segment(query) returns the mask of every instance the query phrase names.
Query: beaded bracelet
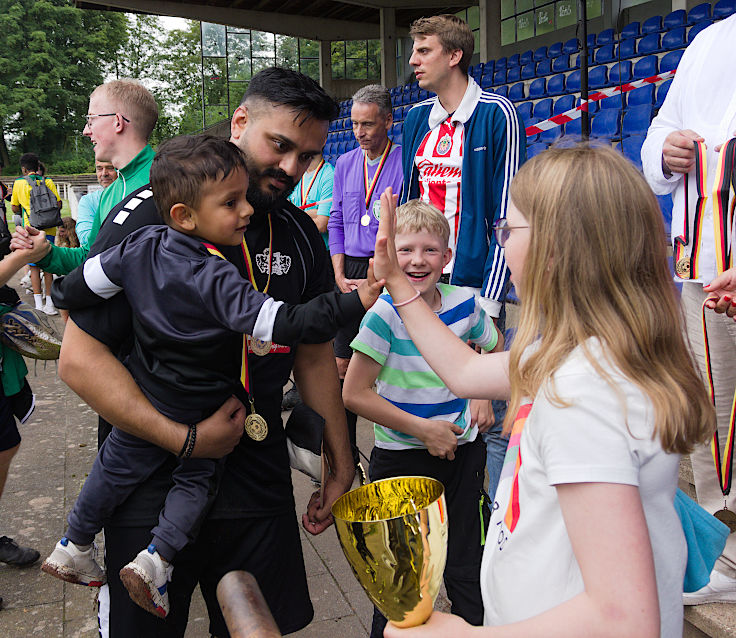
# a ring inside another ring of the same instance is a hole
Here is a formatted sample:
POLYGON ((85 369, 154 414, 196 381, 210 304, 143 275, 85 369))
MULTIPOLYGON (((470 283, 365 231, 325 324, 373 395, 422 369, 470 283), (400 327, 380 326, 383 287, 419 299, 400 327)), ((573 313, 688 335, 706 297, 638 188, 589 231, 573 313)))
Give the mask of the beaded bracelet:
POLYGON ((402 302, 393 304, 394 308, 398 308, 407 305, 420 297, 420 293, 421 292, 417 291, 414 296, 402 302))
POLYGON ((183 457, 185 459, 190 458, 194 450, 196 442, 196 424, 192 424, 190 427, 191 438, 189 439, 189 443, 186 451, 183 457))

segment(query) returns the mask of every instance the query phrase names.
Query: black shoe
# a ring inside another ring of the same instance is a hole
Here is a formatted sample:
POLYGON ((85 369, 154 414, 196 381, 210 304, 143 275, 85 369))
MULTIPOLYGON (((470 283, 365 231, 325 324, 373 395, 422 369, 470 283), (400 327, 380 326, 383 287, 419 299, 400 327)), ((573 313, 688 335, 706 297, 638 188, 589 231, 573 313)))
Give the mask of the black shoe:
POLYGON ((283 395, 281 410, 284 411, 293 409, 301 400, 298 390, 295 385, 283 395))
POLYGON ((15 566, 24 566, 29 565, 35 562, 40 558, 40 552, 31 548, 19 546, 14 540, 3 535, 0 539, 0 561, 15 566))

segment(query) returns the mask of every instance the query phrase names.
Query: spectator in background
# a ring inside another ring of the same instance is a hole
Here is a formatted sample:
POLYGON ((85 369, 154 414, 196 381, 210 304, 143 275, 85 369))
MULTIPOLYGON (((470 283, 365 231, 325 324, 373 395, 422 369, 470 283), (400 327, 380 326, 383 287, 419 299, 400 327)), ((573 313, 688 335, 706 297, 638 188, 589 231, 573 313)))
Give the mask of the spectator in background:
MULTIPOLYGON (((70 217, 66 217, 62 219, 62 225, 58 227, 55 242, 55 246, 68 247, 79 247, 80 243, 76 232, 76 228, 79 223, 70 217)), ((59 311, 65 323, 69 317, 69 311, 60 308, 59 311)))
POLYGON ((314 158, 304 175, 290 195, 289 200, 295 205, 306 212, 314 222, 322 236, 327 249, 329 249, 328 238, 328 222, 332 205, 334 170, 333 166, 320 154, 314 158))
MULTIPOLYGON (((400 192, 403 182, 401 159, 401 147, 387 138, 393 122, 391 99, 387 89, 379 85, 367 85, 354 94, 351 115, 353 133, 360 147, 340 156, 335 167, 332 208, 328 224, 329 247, 337 289, 345 293, 355 290, 366 277, 369 260, 373 255, 379 217, 381 193, 390 186, 396 193, 400 192)), ((360 322, 341 328, 335 337, 334 348, 339 378, 343 381, 352 355, 351 342, 358 332, 360 322)), ((349 433, 357 466, 356 428, 357 415, 346 410, 349 433)))
MULTIPOLYGON (((61 210, 62 203, 56 186, 51 179, 44 177, 41 172, 41 164, 37 155, 33 153, 26 153, 20 157, 20 164, 22 176, 14 182, 11 201, 11 205, 14 213, 22 215, 23 226, 30 226, 30 200, 31 186, 28 180, 36 182, 45 181, 47 186, 57 198, 58 206, 61 210)), ((49 315, 58 315, 51 298, 51 288, 53 277, 52 272, 44 272, 44 286, 47 296, 44 305, 41 283, 41 268, 35 263, 29 263, 31 283, 36 309, 44 312, 49 315)), ((41 229, 45 232, 47 241, 53 245, 56 227, 41 229)))
POLYGON ((78 204, 78 208, 76 224, 76 235, 79 241, 78 246, 85 246, 89 247, 88 240, 92 227, 94 217, 98 209, 103 190, 107 188, 111 183, 117 179, 117 173, 112 163, 107 161, 95 160, 95 171, 98 182, 102 188, 91 192, 81 197, 78 204))

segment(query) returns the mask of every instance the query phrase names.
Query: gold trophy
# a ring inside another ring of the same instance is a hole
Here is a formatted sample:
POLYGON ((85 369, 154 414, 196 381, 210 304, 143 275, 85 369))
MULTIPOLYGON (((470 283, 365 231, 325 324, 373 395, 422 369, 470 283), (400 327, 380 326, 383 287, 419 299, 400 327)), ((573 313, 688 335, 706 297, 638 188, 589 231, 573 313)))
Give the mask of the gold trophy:
POLYGON ((442 580, 446 561, 448 528, 447 511, 443 485, 437 480, 424 477, 396 477, 371 483, 346 493, 335 502, 332 508, 337 533, 344 553, 357 579, 376 607, 397 627, 411 627, 423 624, 430 617, 442 580))

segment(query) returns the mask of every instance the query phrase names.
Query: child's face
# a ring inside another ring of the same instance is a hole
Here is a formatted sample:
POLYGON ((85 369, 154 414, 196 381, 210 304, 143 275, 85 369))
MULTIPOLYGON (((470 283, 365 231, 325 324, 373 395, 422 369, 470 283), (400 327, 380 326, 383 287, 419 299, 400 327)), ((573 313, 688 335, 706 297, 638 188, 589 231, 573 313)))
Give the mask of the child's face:
POLYGON ((397 233, 395 240, 396 250, 399 264, 413 286, 430 305, 434 296, 435 286, 442 274, 443 269, 450 261, 452 252, 444 243, 441 238, 427 231, 406 233, 397 233))
POLYGON ((239 169, 231 173, 226 178, 216 181, 208 181, 203 185, 201 198, 197 209, 191 209, 191 215, 195 225, 194 234, 213 243, 223 245, 237 245, 241 243, 253 209, 246 197, 248 186, 248 176, 245 170, 239 169))
POLYGON ((509 201, 507 212, 508 228, 509 226, 508 236, 504 244, 504 250, 506 262, 511 274, 511 281, 516 285, 517 291, 522 283, 521 280, 525 262, 529 246, 530 236, 529 222, 524 216, 516 207, 512 201, 509 201))

